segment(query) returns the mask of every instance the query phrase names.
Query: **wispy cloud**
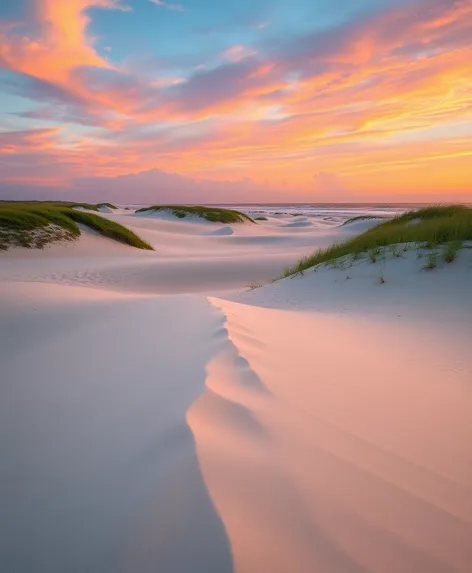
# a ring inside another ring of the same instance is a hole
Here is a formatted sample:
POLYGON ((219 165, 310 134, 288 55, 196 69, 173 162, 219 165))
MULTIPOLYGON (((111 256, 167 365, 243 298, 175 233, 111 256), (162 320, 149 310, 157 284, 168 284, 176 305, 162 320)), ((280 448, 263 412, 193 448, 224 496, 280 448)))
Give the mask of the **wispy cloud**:
MULTIPOLYGON (((375 191, 388 189, 435 193, 445 188, 472 192, 470 168, 472 128, 472 88, 470 82, 472 7, 470 0, 410 0, 410 4, 370 14, 331 29, 262 40, 236 39, 227 51, 220 44, 197 70, 194 60, 183 60, 168 70, 151 59, 144 67, 110 62, 97 52, 92 7, 113 8, 124 5, 112 0, 34 0, 37 10, 25 24, 0 27, 0 65, 8 70, 0 79, 2 90, 31 102, 31 108, 20 107, 15 117, 19 128, 1 136, 0 181, 34 179, 33 169, 51 184, 57 171, 59 181, 80 177, 111 178, 148 171, 150 189, 158 171, 163 169, 197 178, 222 181, 248 179, 272 189, 282 180, 290 181, 291 189, 314 190, 313 172, 327 172, 333 176, 322 181, 333 186, 338 175, 350 188, 375 191), (63 131, 38 130, 38 126, 56 126, 63 131)), ((164 8, 182 11, 184 6, 151 0, 164 8)), ((106 38, 107 45, 119 45, 112 36, 106 38)))
POLYGON ((163 0, 151 0, 149 1, 156 5, 167 9, 173 11, 183 12, 187 10, 186 9, 183 5, 179 4, 170 3, 163 0))
POLYGON ((258 53, 254 49, 247 46, 241 45, 235 45, 227 49, 221 54, 222 58, 231 61, 236 62, 247 58, 255 55, 258 53))
POLYGON ((95 5, 105 8, 114 10, 118 10, 124 12, 129 12, 133 11, 133 9, 130 5, 126 4, 123 4, 121 0, 102 0, 102 3, 99 2, 95 5))

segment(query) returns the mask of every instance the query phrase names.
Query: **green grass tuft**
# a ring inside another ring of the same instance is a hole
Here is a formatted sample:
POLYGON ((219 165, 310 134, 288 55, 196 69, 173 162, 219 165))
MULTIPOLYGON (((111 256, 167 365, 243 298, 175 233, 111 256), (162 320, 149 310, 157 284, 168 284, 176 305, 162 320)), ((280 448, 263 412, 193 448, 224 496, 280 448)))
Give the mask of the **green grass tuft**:
POLYGON ((261 216, 255 217, 254 221, 266 221, 268 220, 267 217, 261 216))
POLYGON ((297 274, 307 269, 332 260, 349 255, 353 258, 358 258, 364 253, 368 253, 371 261, 375 262, 378 258, 380 248, 395 245, 410 243, 421 243, 433 246, 453 242, 459 242, 472 240, 472 208, 460 205, 430 207, 406 213, 383 222, 362 234, 345 242, 317 251, 310 255, 305 255, 293 266, 285 269, 282 278, 297 274))
POLYGON ((382 252, 381 248, 377 246, 377 247, 372 248, 369 253, 369 259, 371 262, 372 263, 376 263, 382 252))
POLYGON ((444 249, 444 261, 447 263, 452 263, 457 257, 459 251, 462 245, 462 242, 458 240, 448 242, 444 249))
POLYGON ((170 213, 180 218, 191 217, 197 217, 211 222, 224 223, 234 223, 255 222, 252 218, 245 214, 235 210, 212 207, 198 206, 164 205, 166 206, 156 206, 140 208, 135 212, 138 213, 155 212, 162 211, 170 213))
POLYGON ((432 270, 436 268, 437 266, 437 254, 435 251, 431 251, 428 255, 426 264, 422 267, 426 270, 432 270))

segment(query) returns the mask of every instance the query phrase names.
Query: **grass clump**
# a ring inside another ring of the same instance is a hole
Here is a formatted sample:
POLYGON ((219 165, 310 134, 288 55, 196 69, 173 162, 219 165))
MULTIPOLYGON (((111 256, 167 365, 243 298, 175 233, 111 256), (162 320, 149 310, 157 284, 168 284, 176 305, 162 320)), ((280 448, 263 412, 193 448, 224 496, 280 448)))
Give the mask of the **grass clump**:
POLYGON ((198 206, 182 206, 167 205, 163 206, 155 206, 140 208, 135 213, 157 212, 161 211, 170 213, 179 218, 194 217, 200 218, 210 222, 225 223, 234 223, 255 222, 252 218, 245 214, 235 210, 212 207, 198 206))
POLYGON ((457 257, 459 251, 462 245, 462 242, 458 240, 448 242, 444 249, 444 261, 447 263, 452 263, 457 257))
POLYGON ((268 219, 268 218, 263 216, 262 216, 255 217, 254 221, 267 221, 268 219))
POLYGON ((370 260, 378 258, 379 249, 390 246, 411 243, 421 243, 433 246, 449 243, 455 243, 472 240, 472 208, 461 205, 452 205, 450 206, 441 206, 429 207, 403 214, 381 223, 362 234, 343 243, 319 250, 312 254, 304 257, 293 266, 285 269, 282 278, 297 274, 312 267, 348 255, 357 259, 362 253, 369 253, 370 260), (410 223, 415 220, 415 224, 410 223))
POLYGON ((19 246, 29 248, 43 248, 50 243, 75 240, 81 233, 79 223, 97 231, 102 235, 137 248, 151 250, 151 246, 130 230, 117 223, 104 218, 94 213, 88 213, 72 208, 78 205, 87 209, 91 205, 85 204, 54 202, 0 202, 0 250, 6 250, 11 247, 19 246))
POLYGON ((383 219, 386 217, 381 216, 367 215, 364 215, 360 216, 356 216, 349 219, 343 222, 341 226, 344 226, 352 223, 355 222, 367 220, 379 219, 383 219))
POLYGON ((422 267, 426 270, 432 270, 436 268, 437 266, 437 254, 435 251, 431 251, 428 255, 426 264, 422 267))
POLYGON ((369 252, 369 259, 371 262, 372 263, 376 263, 379 257, 381 256, 381 252, 382 252, 381 248, 377 246, 377 247, 372 248, 369 252))
POLYGON ((403 257, 403 253, 407 251, 407 245, 403 245, 401 248, 399 245, 395 244, 390 247, 390 252, 393 258, 401 258, 403 257))

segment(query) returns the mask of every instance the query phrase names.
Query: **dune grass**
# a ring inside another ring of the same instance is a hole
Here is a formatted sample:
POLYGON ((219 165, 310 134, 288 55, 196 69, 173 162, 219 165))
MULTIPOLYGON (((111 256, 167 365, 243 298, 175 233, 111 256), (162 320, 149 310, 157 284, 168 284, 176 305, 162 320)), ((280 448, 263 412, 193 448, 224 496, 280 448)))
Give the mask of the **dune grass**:
POLYGON ((61 201, 4 201, 0 200, 0 209, 9 207, 12 208, 16 207, 21 208, 31 207, 35 208, 40 207, 40 208, 51 207, 81 208, 93 211, 98 211, 100 206, 106 206, 116 208, 112 204, 108 203, 93 204, 81 202, 61 201))
POLYGON ((154 206, 141 208, 136 211, 137 213, 156 212, 161 211, 170 213, 179 218, 196 217, 212 222, 223 223, 234 223, 255 222, 252 218, 245 214, 235 210, 212 207, 198 206, 168 205, 162 206, 154 206))
POLYGON ((444 249, 443 255, 445 263, 452 263, 457 257, 459 251, 462 246, 462 241, 456 240, 448 242, 444 249))
POLYGON ((424 244, 432 248, 444 244, 454 244, 456 251, 451 247, 450 257, 455 257, 462 241, 472 240, 472 208, 460 205, 430 207, 406 213, 383 222, 362 234, 345 242, 319 250, 312 254, 302 257, 294 266, 286 268, 281 278, 292 276, 322 263, 326 263, 341 257, 350 256, 355 259, 359 258, 367 253, 371 261, 375 262, 379 256, 381 248, 389 246, 409 243, 424 244))
POLYGON ((436 268, 437 266, 437 255, 436 251, 432 251, 428 253, 427 260, 423 268, 426 270, 432 270, 436 268))
POLYGON ((267 221, 268 219, 267 217, 263 216, 262 216, 255 217, 254 221, 267 221))
POLYGON ((70 209, 67 216, 74 221, 93 229, 102 235, 137 248, 147 250, 153 250, 151 245, 140 238, 134 232, 115 222, 104 218, 98 215, 70 209))
POLYGON ((95 214, 78 211, 72 208, 79 206, 92 211, 91 207, 99 208, 95 205, 73 203, 51 202, 0 202, 0 250, 6 250, 11 247, 18 246, 29 248, 43 248, 50 243, 75 240, 81 233, 78 223, 84 225, 98 232, 102 235, 140 249, 152 250, 151 246, 126 227, 95 214))
POLYGON ((366 215, 362 215, 360 216, 356 216, 349 219, 348 219, 342 223, 342 226, 344 226, 352 223, 367 220, 378 219, 382 219, 386 218, 382 216, 366 215))
POLYGON ((107 207, 111 209, 117 209, 117 207, 113 204, 106 202, 104 203, 100 203, 95 206, 97 207, 95 208, 100 209, 100 207, 107 207))

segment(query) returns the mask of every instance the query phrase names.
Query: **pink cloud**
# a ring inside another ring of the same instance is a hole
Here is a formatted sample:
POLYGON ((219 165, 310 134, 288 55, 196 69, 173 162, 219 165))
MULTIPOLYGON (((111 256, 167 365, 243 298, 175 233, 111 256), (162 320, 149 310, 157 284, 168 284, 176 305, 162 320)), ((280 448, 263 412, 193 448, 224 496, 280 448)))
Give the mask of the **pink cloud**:
MULTIPOLYGON (((156 175, 168 169, 194 176, 224 179, 227 170, 233 180, 237 171, 259 183, 267 178, 272 189, 277 178, 289 178, 297 188, 311 188, 314 171, 353 176, 356 160, 367 171, 379 165, 403 161, 388 141, 391 135, 472 120, 470 77, 472 22, 472 5, 469 0, 420 0, 346 24, 328 32, 317 32, 279 42, 263 43, 253 48, 237 45, 216 56, 225 60, 217 66, 211 63, 173 81, 166 75, 150 77, 131 66, 117 66, 98 55, 87 32, 91 7, 126 10, 126 4, 109 0, 38 0, 30 25, 35 29, 28 37, 14 24, 0 28, 0 63, 12 72, 3 89, 41 102, 41 107, 18 114, 24 119, 106 128, 107 132, 84 134, 79 145, 73 130, 57 133, 3 136, 10 158, 36 155, 42 171, 47 172, 47 162, 61 165, 58 182, 92 173, 98 177, 116 178, 128 173, 144 172, 156 175)), ((467 158, 467 141, 461 141, 450 151, 449 139, 443 138, 442 145, 448 152, 427 155, 424 149, 396 143, 404 163, 411 154, 419 167, 433 156, 467 158)), ((8 177, 18 180, 17 164, 8 163, 8 177)), ((465 172, 458 184, 466 186, 467 176, 461 162, 459 170, 465 172)), ((155 0, 155 4, 168 8, 180 6, 155 0)), ((424 187, 430 182, 424 169, 424 187)))

